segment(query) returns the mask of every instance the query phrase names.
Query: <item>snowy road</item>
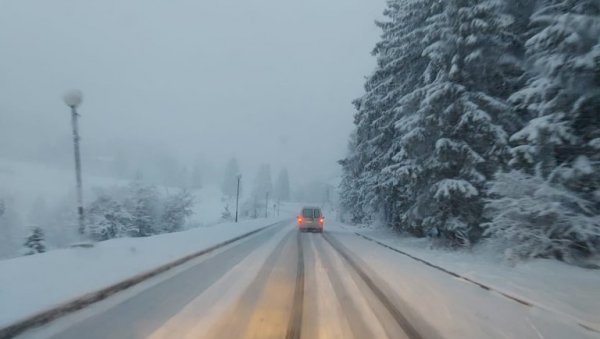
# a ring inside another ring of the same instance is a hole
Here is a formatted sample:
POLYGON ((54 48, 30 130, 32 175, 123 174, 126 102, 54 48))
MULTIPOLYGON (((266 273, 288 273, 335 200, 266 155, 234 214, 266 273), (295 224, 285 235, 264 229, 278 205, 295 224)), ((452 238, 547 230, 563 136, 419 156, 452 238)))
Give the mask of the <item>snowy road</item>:
POLYGON ((46 326, 24 334, 23 338, 303 338, 581 338, 593 338, 594 334, 544 312, 527 308, 420 264, 358 237, 340 227, 332 225, 325 234, 300 233, 291 225, 273 227, 239 243, 235 243, 134 288, 46 326))

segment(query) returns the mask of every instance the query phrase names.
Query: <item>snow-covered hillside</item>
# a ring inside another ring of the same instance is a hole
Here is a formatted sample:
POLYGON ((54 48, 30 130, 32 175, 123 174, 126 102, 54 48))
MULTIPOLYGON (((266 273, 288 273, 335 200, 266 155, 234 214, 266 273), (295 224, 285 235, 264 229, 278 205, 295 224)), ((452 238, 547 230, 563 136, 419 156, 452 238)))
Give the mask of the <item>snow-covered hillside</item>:
MULTIPOLYGON (((75 233, 75 181, 72 169, 64 169, 52 167, 41 163, 32 163, 9 160, 0 158, 0 198, 3 202, 2 229, 0 229, 0 258, 12 257, 19 254, 24 239, 32 226, 39 226, 46 232, 49 248, 63 247, 78 239, 75 233)), ((209 183, 202 188, 191 192, 194 198, 193 215, 188 219, 187 228, 212 225, 220 221, 222 213, 226 204, 222 199, 222 195, 218 187, 209 183)), ((84 200, 86 204, 90 202, 98 189, 127 185, 130 181, 108 177, 90 176, 84 172, 84 200)), ((159 187, 160 190, 173 191, 178 189, 166 187, 159 187)))

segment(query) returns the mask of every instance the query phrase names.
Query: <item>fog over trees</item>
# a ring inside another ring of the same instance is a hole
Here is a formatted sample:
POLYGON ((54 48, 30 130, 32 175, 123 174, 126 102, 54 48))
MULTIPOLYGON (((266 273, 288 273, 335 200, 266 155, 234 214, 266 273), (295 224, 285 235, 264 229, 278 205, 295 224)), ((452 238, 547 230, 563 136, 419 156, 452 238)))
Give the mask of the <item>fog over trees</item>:
POLYGON ((281 201, 290 201, 291 196, 290 189, 290 181, 287 169, 283 168, 279 173, 277 181, 275 187, 275 192, 274 198, 281 201))

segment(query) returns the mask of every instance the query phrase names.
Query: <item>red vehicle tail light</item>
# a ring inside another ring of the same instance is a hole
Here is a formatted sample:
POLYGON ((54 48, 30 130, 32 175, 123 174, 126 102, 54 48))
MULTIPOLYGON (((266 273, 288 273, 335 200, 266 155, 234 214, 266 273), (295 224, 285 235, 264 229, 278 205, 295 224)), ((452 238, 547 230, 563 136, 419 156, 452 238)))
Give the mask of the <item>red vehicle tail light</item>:
POLYGON ((303 222, 303 218, 299 217, 297 218, 298 224, 302 224, 303 222))
POLYGON ((322 216, 319 220, 320 225, 321 224, 324 224, 324 219, 322 216))

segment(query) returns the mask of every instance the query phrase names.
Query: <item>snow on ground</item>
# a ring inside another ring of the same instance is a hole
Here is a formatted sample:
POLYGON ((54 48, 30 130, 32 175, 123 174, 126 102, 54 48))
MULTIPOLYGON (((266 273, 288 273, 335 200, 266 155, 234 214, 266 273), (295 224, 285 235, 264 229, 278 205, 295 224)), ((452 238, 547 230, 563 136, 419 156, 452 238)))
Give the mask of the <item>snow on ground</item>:
MULTIPOLYGON (((348 249, 357 254, 361 263, 374 272, 375 279, 379 279, 397 294, 396 300, 405 317, 412 322, 426 321, 423 334, 428 333, 427 327, 438 333, 439 337, 452 338, 598 338, 600 334, 586 329, 569 317, 539 308, 526 306, 508 299, 497 293, 486 290, 464 280, 459 279, 372 242, 356 236, 349 232, 354 229, 334 222, 328 226, 328 231, 348 249)), ((394 242, 396 246, 400 245, 392 234, 386 234, 385 239, 389 242, 394 242)), ((456 258, 449 257, 444 263, 450 262, 456 258)), ((437 337, 433 335, 423 335, 427 337, 437 337)), ((588 298, 593 299, 593 293, 588 298)), ((389 293, 388 297, 395 298, 389 293)), ((568 290, 572 288, 564 286, 568 290)))
MULTIPOLYGON (((206 186, 199 190, 195 190, 191 192, 194 196, 194 200, 193 215, 189 217, 187 224, 187 228, 212 226, 222 221, 222 214, 228 204, 222 197, 223 195, 219 187, 213 186, 206 186)), ((229 210, 233 213, 235 212, 235 206, 229 206, 229 210)))
MULTIPOLYGON (((10 199, 9 207, 17 216, 8 235, 10 244, 4 244, 0 240, 0 245, 11 246, 0 251, 0 258, 18 256, 20 247, 28 233, 30 227, 34 225, 42 227, 48 237, 46 245, 50 249, 64 246, 76 240, 74 213, 72 221, 73 225, 55 225, 56 221, 51 220, 46 224, 40 225, 31 220, 35 207, 42 208, 47 212, 53 212, 56 207, 75 208, 75 180, 72 170, 50 166, 42 163, 24 162, 0 158, 0 198, 10 199), (64 231, 69 229, 73 230, 72 234, 64 231), (55 239, 59 233, 63 239, 55 239), (41 201, 43 206, 36 205, 41 201)), ((223 200, 220 188, 209 183, 201 189, 190 192, 194 197, 193 215, 188 219, 186 228, 213 226, 223 221, 222 214, 227 203, 223 200)), ((108 177, 88 175, 84 173, 84 200, 86 204, 90 202, 97 188, 108 188, 128 185, 130 181, 108 177)), ((160 186, 159 189, 169 191, 177 190, 177 188, 160 186)), ((234 205, 230 205, 230 211, 234 212, 234 205)), ((37 211, 38 215, 44 212, 37 211)))
POLYGON ((0 261, 0 328, 23 318, 65 302, 82 295, 105 287, 203 249, 245 233, 289 217, 282 214, 280 218, 259 219, 234 223, 221 224, 213 227, 198 228, 186 231, 143 238, 121 238, 98 243, 91 249, 77 248, 60 249, 39 254, 0 261))
MULTIPOLYGON (((60 247, 77 239, 75 228, 75 179, 72 171, 39 163, 17 161, 0 158, 0 197, 5 203, 5 218, 10 217, 4 224, 5 229, 0 230, 0 247, 0 258, 18 256, 24 240, 32 226, 39 226, 46 232, 47 240, 46 244, 49 248, 60 247), (47 223, 39 224, 39 219, 47 219, 47 223), (73 211, 73 215, 67 215, 64 211, 73 211)), ((84 176, 84 197, 90 198, 95 187, 109 187, 126 184, 125 181, 107 177, 89 176, 84 176)))
POLYGON ((540 306, 558 314, 583 320, 595 328, 600 328, 600 271, 580 268, 553 260, 533 260, 512 266, 501 260, 501 252, 495 251, 493 247, 482 244, 470 251, 452 251, 441 249, 432 249, 429 240, 403 236, 392 230, 385 228, 367 228, 359 229, 351 226, 343 225, 345 229, 357 231, 378 241, 466 277, 540 306))

